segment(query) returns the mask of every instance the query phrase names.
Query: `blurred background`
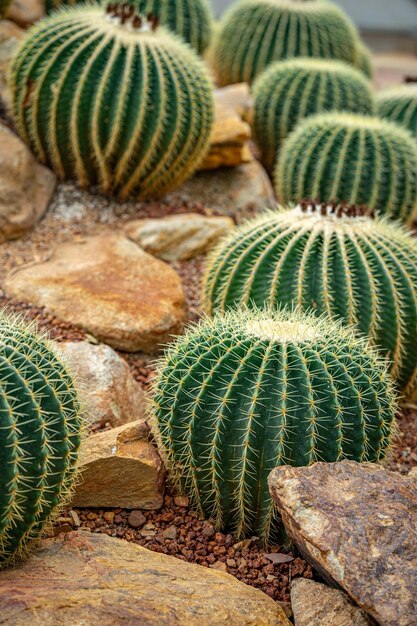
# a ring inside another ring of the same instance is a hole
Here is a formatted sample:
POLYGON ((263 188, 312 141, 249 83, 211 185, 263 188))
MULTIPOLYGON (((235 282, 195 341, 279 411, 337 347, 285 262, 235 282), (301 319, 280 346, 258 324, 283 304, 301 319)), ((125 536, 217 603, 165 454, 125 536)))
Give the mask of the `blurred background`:
MULTIPOLYGON (((358 26, 365 41, 375 52, 382 53, 399 52, 417 55, 417 0, 334 0, 336 4, 340 5, 358 26)), ((219 18, 234 0, 212 0, 215 12, 219 18)))

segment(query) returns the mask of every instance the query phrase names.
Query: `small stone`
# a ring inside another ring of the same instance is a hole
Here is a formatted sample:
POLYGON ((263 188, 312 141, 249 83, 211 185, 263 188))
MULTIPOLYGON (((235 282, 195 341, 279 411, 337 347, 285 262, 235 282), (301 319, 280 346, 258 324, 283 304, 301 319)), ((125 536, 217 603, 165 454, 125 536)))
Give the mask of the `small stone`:
POLYGON ((187 508, 189 505, 189 498, 181 496, 175 496, 174 499, 174 505, 178 507, 180 507, 187 508))
POLYGON ((26 28, 41 19, 45 16, 45 8, 43 0, 13 0, 7 14, 7 18, 20 25, 21 27, 26 28))
POLYGON ((112 511, 107 511, 103 514, 103 518, 108 524, 113 525, 115 518, 115 513, 112 511))
POLYGON ((177 529, 176 527, 172 525, 165 529, 162 533, 164 539, 175 540, 177 537, 177 529))
POLYGON ((77 528, 82 525, 78 514, 75 510, 70 510, 69 513, 70 517, 72 518, 73 526, 77 528))
POLYGON ((143 527, 146 522, 146 518, 142 512, 138 510, 132 510, 129 515, 128 519, 128 523, 131 527, 136 529, 139 528, 143 527))
POLYGON ((73 526, 67 523, 57 526, 54 527, 53 532, 54 536, 59 536, 57 535, 68 533, 73 531, 73 526))
POLYGON ((210 568, 225 572, 227 572, 227 567, 226 563, 219 561, 217 561, 212 564, 209 565, 210 568))
POLYGON ((152 530, 141 530, 140 533, 141 536, 145 538, 150 538, 155 536, 156 535, 156 531, 152 530))
POLYGON ((202 535, 207 538, 209 538, 215 535, 215 530, 214 528, 211 524, 205 523, 202 530, 202 535))
POLYGON ((236 559, 231 558, 226 560, 226 563, 228 567, 234 568, 238 565, 237 564, 235 560, 236 559))

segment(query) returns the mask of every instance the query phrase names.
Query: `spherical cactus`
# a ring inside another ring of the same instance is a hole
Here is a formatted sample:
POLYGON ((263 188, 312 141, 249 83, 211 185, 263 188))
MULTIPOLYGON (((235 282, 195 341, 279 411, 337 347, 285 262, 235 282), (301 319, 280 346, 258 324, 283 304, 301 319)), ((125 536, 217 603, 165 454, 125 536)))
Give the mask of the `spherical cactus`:
POLYGON ((359 41, 357 45, 356 55, 354 63, 354 66, 362 72, 369 79, 373 79, 375 71, 371 52, 365 45, 362 41, 359 41))
POLYGON ((351 63, 355 62, 357 42, 359 38, 356 29, 344 13, 335 5, 322 0, 297 1, 291 0, 242 0, 234 5, 225 16, 214 38, 211 60, 219 84, 224 85, 243 81, 251 83, 271 62, 294 57, 313 57, 337 59, 351 63))
MULTIPOLYGON (((210 6, 207 0, 130 0, 136 11, 145 15, 152 14, 156 15, 160 20, 161 24, 181 37, 195 49, 198 53, 202 54, 209 44, 211 39, 213 28, 213 19, 210 6)), ((46 7, 47 13, 64 6, 73 6, 77 4, 78 0, 46 0, 46 7)), ((115 4, 120 4, 122 0, 116 0, 115 4)))
POLYGON ((333 462, 348 459, 359 461, 379 461, 383 459, 390 442, 396 406, 390 380, 381 361, 364 342, 336 323, 297 312, 248 311, 242 310, 205 320, 168 348, 156 378, 154 400, 155 432, 172 477, 178 480, 183 490, 206 516, 215 519, 217 527, 235 532, 238 536, 257 535, 266 543, 273 537, 278 525, 277 514, 268 491, 267 478, 273 468, 282 464, 302 466, 319 461, 333 462))
POLYGON ((0 19, 1 19, 5 17, 9 7, 11 3, 11 0, 0 0, 0 19))
POLYGON ((73 484, 82 423, 77 395, 71 378, 47 341, 17 319, 9 318, 1 314, 0 319, 0 485, 0 569, 26 554, 31 541, 39 537, 53 514, 66 500, 73 484))
POLYGON ((372 114, 376 112, 375 99, 369 83, 361 73, 350 66, 338 61, 300 58, 272 64, 257 80, 254 86, 254 133, 260 147, 265 165, 271 170, 275 163, 277 152, 283 141, 301 119, 326 111, 346 111, 365 114, 372 114))
POLYGON ((380 116, 407 128, 411 132, 415 139, 417 139, 417 84, 407 84, 385 90, 378 94, 378 112, 380 116))
POLYGON ((138 16, 131 5, 108 5, 107 12, 100 6, 82 6, 63 10, 42 21, 32 29, 15 57, 11 77, 14 119, 19 134, 31 147, 41 162, 48 164, 62 178, 76 178, 83 187, 97 183, 102 191, 124 198, 131 196, 141 198, 163 194, 176 186, 193 173, 208 148, 213 117, 212 89, 202 61, 187 45, 159 26, 155 17, 149 21, 138 16))
POLYGON ((353 325, 391 360, 391 373, 408 397, 413 396, 417 390, 417 241, 401 227, 382 218, 374 218, 359 207, 317 205, 304 202, 297 207, 272 211, 244 224, 221 241, 212 252, 208 262, 204 279, 204 307, 208 313, 227 310, 238 305, 278 308, 295 305, 337 318, 348 324, 353 325))
POLYGON ((309 118, 300 122, 284 143, 275 171, 275 188, 282 203, 297 202, 302 198, 317 198, 323 202, 343 202, 366 205, 392 218, 399 218, 406 223, 410 221, 417 202, 417 154, 415 142, 407 130, 385 120, 345 113, 328 113, 309 118))

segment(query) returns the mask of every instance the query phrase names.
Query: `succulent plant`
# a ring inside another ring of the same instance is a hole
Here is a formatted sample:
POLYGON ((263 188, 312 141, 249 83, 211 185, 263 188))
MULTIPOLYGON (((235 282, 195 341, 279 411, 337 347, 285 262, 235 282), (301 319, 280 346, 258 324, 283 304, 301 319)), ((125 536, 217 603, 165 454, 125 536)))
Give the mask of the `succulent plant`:
POLYGON ((30 146, 40 161, 50 166, 60 178, 74 178, 83 186, 98 184, 102 192, 118 195, 121 199, 130 196, 141 198, 160 195, 177 186, 195 171, 208 148, 213 118, 213 103, 212 88, 202 61, 187 45, 158 25, 157 17, 141 18, 131 5, 110 5, 105 10, 99 6, 82 6, 64 9, 43 20, 31 30, 15 57, 10 80, 15 124, 19 134, 30 146))
POLYGON ((319 205, 304 200, 299 206, 268 212, 242 225, 220 242, 212 252, 205 271, 203 304, 207 313, 222 312, 239 305, 278 308, 285 306, 297 306, 336 318, 354 326, 389 358, 391 373, 407 396, 413 397, 417 390, 417 242, 404 228, 383 218, 375 218, 362 207, 319 205))
POLYGON ((372 56, 370 51, 365 44, 360 40, 357 45, 356 55, 354 63, 354 66, 362 72, 369 79, 373 79, 375 71, 372 56))
POLYGON ((300 122, 284 143, 275 171, 275 187, 281 203, 296 202, 303 198, 316 198, 323 202, 346 202, 350 204, 362 204, 375 209, 380 213, 405 222, 410 222, 417 202, 417 154, 415 142, 408 131, 391 122, 377 118, 335 112, 313 116, 300 122))
POLYGON ((273 468, 282 464, 301 466, 320 461, 332 462, 347 459, 378 462, 384 458, 393 432, 396 404, 390 380, 383 363, 365 342, 335 322, 296 311, 247 311, 243 309, 205 320, 190 330, 167 349, 156 377, 153 405, 155 432, 172 477, 205 515, 214 519, 218 528, 230 530, 240 537, 255 534, 267 544, 279 527, 276 510, 268 491, 267 478, 273 468))
MULTIPOLYGON (((211 39, 213 28, 213 19, 210 6, 207 0, 131 0, 130 2, 135 8, 136 12, 146 15, 151 14, 157 15, 162 25, 178 35, 189 44, 201 55, 209 44, 211 39)), ((46 9, 47 13, 64 6, 74 6, 82 0, 46 0, 46 9)), ((123 2, 116 0, 115 4, 123 4, 123 2)))
POLYGON ((25 326, 19 319, 5 316, 3 312, 0 316, 0 483, 0 569, 26 554, 30 543, 41 535, 52 516, 68 497, 75 478, 75 468, 82 427, 79 404, 73 382, 65 367, 45 338, 35 333, 32 327, 25 326))
POLYGON ((11 3, 11 0, 0 0, 0 19, 1 19, 5 17, 9 7, 11 3))
POLYGON ((219 84, 224 85, 243 81, 251 83, 272 62, 294 57, 311 57, 337 59, 354 64, 359 37, 355 28, 347 16, 336 6, 324 0, 279 0, 241 0, 228 11, 214 37, 211 61, 219 84))
POLYGON ((315 114, 328 111, 345 111, 372 115, 376 112, 375 99, 369 83, 359 71, 341 61, 299 58, 272 64, 260 76, 253 87, 254 101, 254 133, 261 150, 264 163, 270 171, 275 164, 277 152, 285 138, 295 127, 300 120, 315 114))
POLYGON ((415 139, 417 139, 417 83, 411 83, 387 89, 378 94, 378 112, 380 116, 407 128, 411 132, 415 139))

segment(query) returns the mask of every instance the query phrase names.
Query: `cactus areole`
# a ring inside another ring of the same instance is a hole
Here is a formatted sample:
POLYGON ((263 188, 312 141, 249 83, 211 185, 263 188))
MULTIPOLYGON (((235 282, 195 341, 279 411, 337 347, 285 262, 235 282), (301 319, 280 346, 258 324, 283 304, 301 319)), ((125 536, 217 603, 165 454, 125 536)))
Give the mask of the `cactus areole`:
POLYGON ((267 544, 279 527, 276 510, 268 491, 267 478, 273 468, 282 464, 308 465, 316 461, 338 461, 342 459, 361 461, 378 461, 384 458, 392 434, 396 404, 385 365, 365 343, 335 322, 296 311, 250 311, 242 309, 202 321, 168 348, 156 378, 154 398, 154 430, 172 477, 205 515, 214 519, 218 528, 228 529, 240 536, 255 534, 267 544))
POLYGON ((109 4, 105 7, 85 5, 64 9, 43 20, 32 29, 17 52, 10 77, 14 119, 18 133, 32 149, 40 161, 48 165, 62 178, 74 178, 83 186, 98 185, 101 191, 124 198, 158 196, 174 188, 193 173, 208 148, 213 116, 212 87, 201 59, 187 44, 160 26, 158 17, 152 13, 145 17, 137 13, 131 4, 109 4))

